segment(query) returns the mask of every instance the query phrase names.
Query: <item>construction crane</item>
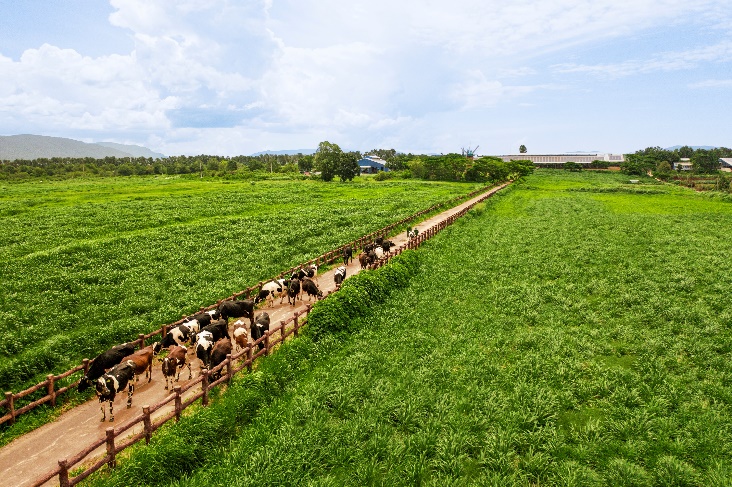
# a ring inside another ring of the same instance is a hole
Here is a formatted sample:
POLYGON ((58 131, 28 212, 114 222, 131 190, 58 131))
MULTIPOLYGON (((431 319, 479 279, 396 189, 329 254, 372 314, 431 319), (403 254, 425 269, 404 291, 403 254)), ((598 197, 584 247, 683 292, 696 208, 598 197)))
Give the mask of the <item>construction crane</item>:
POLYGON ((476 146, 473 150, 472 148, 471 150, 469 145, 467 149, 461 147, 462 155, 469 158, 473 158, 479 146, 476 146))

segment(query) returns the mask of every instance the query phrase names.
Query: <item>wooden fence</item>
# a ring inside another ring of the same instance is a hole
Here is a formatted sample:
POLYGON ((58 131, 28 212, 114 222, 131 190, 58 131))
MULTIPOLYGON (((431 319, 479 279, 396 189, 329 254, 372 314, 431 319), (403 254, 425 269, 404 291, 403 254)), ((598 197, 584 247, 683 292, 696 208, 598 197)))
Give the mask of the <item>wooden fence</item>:
MULTIPOLYGON (((72 457, 59 460, 57 467, 36 479, 32 485, 38 487, 58 476, 60 487, 70 487, 76 485, 104 466, 115 467, 117 454, 143 439, 148 444, 153 433, 164 424, 173 419, 178 422, 184 409, 190 406, 200 399, 202 407, 209 404, 208 395, 210 389, 224 383, 230 384, 233 376, 237 373, 245 369, 251 372, 254 361, 261 356, 269 355, 273 347, 283 342, 291 335, 297 336, 300 329, 308 322, 300 320, 308 315, 313 305, 307 304, 305 312, 295 312, 291 318, 281 321, 257 340, 252 342, 235 354, 229 354, 223 362, 210 370, 202 369, 200 376, 183 386, 177 385, 173 388, 173 392, 156 404, 143 406, 140 414, 119 427, 106 429, 106 436, 94 442, 72 457), (82 462, 93 452, 106 444, 106 454, 100 459, 72 478, 69 472, 82 462), (142 431, 118 442, 117 439, 132 428, 142 423, 142 431), (172 403, 173 410, 154 419, 151 414, 172 403), (201 390, 184 399, 183 394, 200 384, 201 390), (219 373, 221 377, 211 382, 211 378, 219 373), (261 345, 261 350, 253 351, 261 345)), ((483 197, 429 228, 422 231, 415 237, 369 266, 368 270, 384 266, 395 256, 401 254, 403 250, 416 248, 453 223, 468 212, 474 205, 488 198, 507 185, 507 183, 497 187, 486 193, 483 197)), ((341 256, 335 251, 320 257, 320 262, 331 262, 341 256)), ((139 336, 140 345, 144 346, 145 340, 157 332, 139 336)), ((372 240, 358 239, 362 246, 372 240)), ((326 293, 323 298, 327 298, 331 293, 326 293)), ((377 231, 370 238, 377 236, 377 231)))
MULTIPOLYGON (((77 387, 81 378, 87 373, 91 361, 85 358, 80 365, 58 375, 49 374, 46 380, 17 393, 5 392, 5 397, 0 402, 0 408, 5 408, 7 412, 0 419, 0 425, 6 423, 13 424, 17 417, 43 404, 48 403, 55 408, 58 397, 77 387), (64 385, 64 379, 78 372, 82 372, 77 380, 64 385), (21 407, 18 401, 24 399, 24 403, 21 407), (60 382, 62 387, 56 389, 60 382), (39 398, 40 393, 45 393, 39 398)), ((433 206, 346 244, 339 247, 305 263, 291 268, 279 274, 275 279, 290 275, 302 266, 314 264, 318 266, 325 264, 331 264, 336 260, 340 259, 345 248, 350 247, 354 249, 354 253, 378 237, 386 237, 409 223, 418 219, 441 208, 455 205, 459 201, 469 199, 490 188, 484 187, 467 194, 433 206)), ((179 320, 146 334, 139 334, 134 341, 139 348, 143 348, 149 339, 159 335, 163 338, 168 330, 186 321, 191 316, 184 316, 179 320)), ((254 291, 258 292, 266 281, 261 282, 207 307, 202 307, 199 311, 211 310, 217 307, 222 301, 233 300, 242 296, 249 297, 254 291)))

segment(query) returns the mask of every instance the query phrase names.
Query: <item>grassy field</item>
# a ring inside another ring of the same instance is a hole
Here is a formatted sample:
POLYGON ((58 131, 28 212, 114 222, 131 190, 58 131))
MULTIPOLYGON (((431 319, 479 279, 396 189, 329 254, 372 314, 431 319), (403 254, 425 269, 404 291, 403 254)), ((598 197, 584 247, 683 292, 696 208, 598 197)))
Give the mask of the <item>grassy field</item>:
POLYGON ((726 244, 732 229, 732 204, 724 198, 646 181, 630 186, 625 175, 540 171, 477 209, 416 252, 420 266, 407 285, 376 299, 384 302, 347 324, 352 335, 315 333, 293 341, 263 361, 257 372, 243 377, 211 407, 160 433, 149 447, 141 446, 110 476, 98 478, 98 485, 144 484, 186 486, 221 485, 478 485, 729 486, 732 473, 732 298, 728 292, 732 267, 726 244))
POLYGON ((44 379, 47 373, 63 371, 117 343, 136 338, 137 334, 149 332, 280 272, 427 207, 475 189, 475 185, 410 181, 380 183, 359 177, 356 182, 326 184, 313 181, 236 181, 163 176, 159 177, 5 183, 0 190, 0 264, 3 290, 0 299, 0 391, 17 390, 44 379))

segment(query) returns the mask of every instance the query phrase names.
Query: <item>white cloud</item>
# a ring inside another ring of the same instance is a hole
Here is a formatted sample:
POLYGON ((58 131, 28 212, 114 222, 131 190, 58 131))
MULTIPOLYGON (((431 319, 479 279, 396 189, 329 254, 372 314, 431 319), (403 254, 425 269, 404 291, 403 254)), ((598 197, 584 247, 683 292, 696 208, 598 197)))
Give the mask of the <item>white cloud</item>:
POLYGON ((690 83, 689 87, 698 89, 709 88, 732 88, 732 79, 711 79, 691 84, 690 83))
POLYGON ((556 72, 565 73, 585 73, 613 78, 663 71, 674 71, 694 68, 702 63, 729 62, 732 58, 732 41, 724 41, 710 46, 677 52, 667 52, 649 60, 629 60, 621 63, 592 65, 562 64, 551 66, 556 72))
MULTIPOLYGON (((111 0, 110 25, 127 30, 135 46, 128 54, 90 57, 51 45, 26 50, 17 62, 0 55, 0 130, 8 132, 29 127, 43 133, 80 130, 126 134, 158 144, 155 148, 169 153, 229 150, 233 153, 254 152, 269 143, 271 148, 314 145, 320 139, 342 138, 342 146, 377 145, 379 140, 426 150, 459 138, 464 117, 454 115, 471 109, 485 114, 511 101, 512 106, 538 106, 534 96, 540 91, 561 89, 550 77, 558 73, 589 73, 611 78, 656 71, 669 71, 728 61, 732 56, 732 41, 721 41, 707 47, 663 53, 649 59, 628 59, 615 63, 593 63, 576 56, 546 72, 540 60, 548 52, 574 53, 571 46, 605 43, 651 27, 665 27, 670 33, 681 24, 715 20, 715 28, 722 30, 729 0, 519 0, 508 3, 496 0, 456 0, 449 2, 358 0, 347 2, 332 0, 111 0)), ((696 88, 727 86, 726 80, 710 80, 690 85, 696 88)))

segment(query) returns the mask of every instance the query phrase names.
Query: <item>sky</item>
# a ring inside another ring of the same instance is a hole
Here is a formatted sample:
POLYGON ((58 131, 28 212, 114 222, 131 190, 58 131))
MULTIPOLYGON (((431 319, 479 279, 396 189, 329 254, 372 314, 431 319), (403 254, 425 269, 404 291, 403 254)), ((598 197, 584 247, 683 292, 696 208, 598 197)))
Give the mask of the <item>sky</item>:
POLYGON ((316 149, 321 140, 337 144, 344 150, 394 149, 407 153, 447 153, 476 148, 480 155, 516 154, 523 143, 531 154, 579 152, 629 153, 649 146, 704 145, 732 147, 732 0, 348 0, 22 0, 0 0, 0 135, 32 134, 141 145, 166 155, 246 155, 265 150, 316 149))

